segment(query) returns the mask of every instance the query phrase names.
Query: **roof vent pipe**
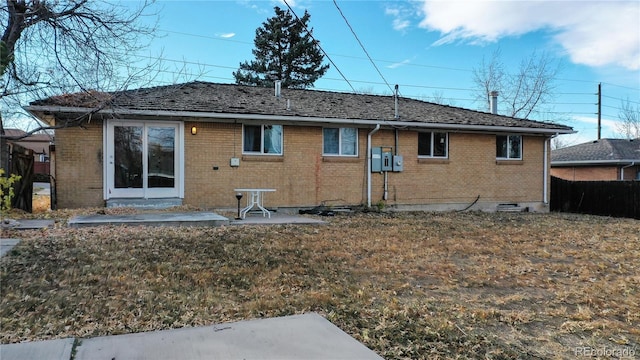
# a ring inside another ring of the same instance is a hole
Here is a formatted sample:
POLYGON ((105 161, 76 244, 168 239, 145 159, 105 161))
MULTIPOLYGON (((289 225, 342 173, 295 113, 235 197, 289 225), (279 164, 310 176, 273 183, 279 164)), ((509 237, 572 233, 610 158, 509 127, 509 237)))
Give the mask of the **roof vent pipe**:
POLYGON ((490 109, 491 114, 498 114, 497 105, 497 103, 498 91, 491 91, 490 93, 490 97, 489 101, 490 109))
POLYGON ((395 101, 395 109, 394 118, 397 119, 399 118, 398 101, 398 92, 399 86, 397 83, 395 86, 395 93, 394 97, 395 101))
POLYGON ((281 95, 281 80, 276 80, 275 83, 275 96, 279 98, 281 95))

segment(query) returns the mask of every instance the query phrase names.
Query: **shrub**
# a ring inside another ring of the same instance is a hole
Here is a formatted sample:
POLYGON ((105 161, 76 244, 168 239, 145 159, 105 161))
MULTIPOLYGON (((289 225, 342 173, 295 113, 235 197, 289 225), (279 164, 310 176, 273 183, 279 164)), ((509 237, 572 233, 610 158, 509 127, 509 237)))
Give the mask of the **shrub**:
POLYGON ((12 200, 15 195, 14 189, 14 185, 21 177, 15 174, 11 174, 9 177, 5 177, 4 174, 5 173, 4 169, 0 168, 0 215, 4 216, 11 208, 12 200))

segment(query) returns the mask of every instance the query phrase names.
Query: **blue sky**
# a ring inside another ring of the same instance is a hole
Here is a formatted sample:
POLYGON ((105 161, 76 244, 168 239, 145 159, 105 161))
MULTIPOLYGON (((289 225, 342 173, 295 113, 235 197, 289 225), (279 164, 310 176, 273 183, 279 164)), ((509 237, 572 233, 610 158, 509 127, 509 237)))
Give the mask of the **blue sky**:
MULTIPOLYGON (((553 121, 572 126, 579 134, 564 136, 567 143, 577 143, 596 139, 597 85, 602 82, 602 137, 613 137, 622 99, 640 107, 640 1, 471 1, 412 1, 286 0, 300 17, 307 9, 314 36, 335 64, 315 85, 315 89, 333 91, 362 91, 379 94, 392 93, 385 81, 392 87, 398 83, 401 95, 429 100, 437 97, 454 106, 484 110, 483 104, 474 101, 472 71, 484 59, 489 60, 496 49, 500 49, 507 71, 515 71, 521 61, 535 52, 549 54, 561 64, 562 71, 557 77, 555 95, 545 114, 536 116, 537 120, 553 121), (376 65, 369 60, 350 29, 349 24, 376 65)), ((274 15, 274 5, 286 9, 284 1, 229 0, 225 1, 160 1, 153 7, 159 13, 158 34, 145 56, 162 58, 165 71, 157 84, 197 80, 226 83, 234 83, 232 74, 242 61, 251 60, 255 30, 268 18, 274 15)))

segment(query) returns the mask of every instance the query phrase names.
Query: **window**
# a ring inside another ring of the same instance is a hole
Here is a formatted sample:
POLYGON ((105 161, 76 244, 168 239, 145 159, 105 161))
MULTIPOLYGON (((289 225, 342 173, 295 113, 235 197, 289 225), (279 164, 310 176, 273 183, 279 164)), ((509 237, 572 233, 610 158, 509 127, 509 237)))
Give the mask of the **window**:
POLYGON ((448 157, 448 133, 438 132, 418 132, 418 156, 423 157, 439 157, 444 158, 448 157))
POLYGON ((282 125, 243 125, 243 153, 258 154, 282 155, 282 136, 283 132, 282 125))
POLYGON ((518 160, 522 160, 522 139, 521 135, 498 135, 496 138, 496 158, 501 159, 518 160))
POLYGON ((357 156, 358 133, 357 128, 323 128, 323 154, 328 155, 357 156))

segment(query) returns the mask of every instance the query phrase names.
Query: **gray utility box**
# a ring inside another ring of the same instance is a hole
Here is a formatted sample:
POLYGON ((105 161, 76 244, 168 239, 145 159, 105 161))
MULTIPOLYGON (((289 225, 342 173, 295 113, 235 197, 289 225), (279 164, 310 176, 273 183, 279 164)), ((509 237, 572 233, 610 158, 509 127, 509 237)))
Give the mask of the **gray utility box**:
POLYGON ((385 172, 389 171, 398 172, 403 171, 403 157, 399 155, 393 155, 393 147, 373 147, 371 157, 371 172, 385 172))
POLYGON ((392 159, 392 171, 395 172, 402 172, 403 170, 403 156, 399 155, 394 155, 392 159))

